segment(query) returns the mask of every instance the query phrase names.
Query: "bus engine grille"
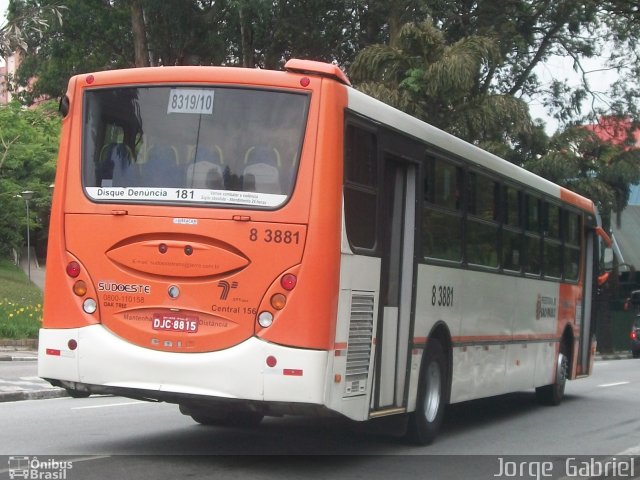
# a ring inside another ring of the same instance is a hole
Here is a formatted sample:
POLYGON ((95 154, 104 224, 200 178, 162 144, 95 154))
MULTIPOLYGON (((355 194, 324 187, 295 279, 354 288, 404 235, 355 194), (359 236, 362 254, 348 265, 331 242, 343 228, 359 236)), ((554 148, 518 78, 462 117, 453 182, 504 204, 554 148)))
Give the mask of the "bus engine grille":
POLYGON ((372 346, 374 311, 374 296, 370 294, 355 293, 352 295, 348 346, 347 353, 345 381, 345 396, 365 395, 366 391, 372 346))

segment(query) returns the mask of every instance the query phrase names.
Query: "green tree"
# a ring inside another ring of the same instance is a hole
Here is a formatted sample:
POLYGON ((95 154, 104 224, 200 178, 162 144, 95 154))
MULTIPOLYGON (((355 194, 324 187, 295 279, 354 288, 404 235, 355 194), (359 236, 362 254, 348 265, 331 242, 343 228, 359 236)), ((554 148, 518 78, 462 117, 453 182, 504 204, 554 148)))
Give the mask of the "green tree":
POLYGON ((0 197, 3 207, 0 211, 0 257, 7 257, 13 249, 19 251, 26 235, 26 218, 24 201, 19 197, 20 191, 31 190, 35 192, 33 199, 30 203, 30 226, 34 245, 44 241, 46 237, 51 199, 50 185, 54 182, 60 123, 54 102, 46 103, 34 109, 24 109, 16 101, 8 105, 0 107, 0 197))
POLYGON ((131 10, 129 5, 121 1, 107 2, 98 0, 11 0, 8 17, 11 22, 28 12, 36 10, 42 12, 42 18, 47 26, 43 28, 43 35, 27 33, 23 58, 15 80, 18 85, 23 87, 30 85, 28 89, 18 91, 17 96, 25 103, 31 103, 40 96, 61 97, 64 93, 70 76, 84 72, 133 66, 134 60, 132 45, 131 10), (57 22, 53 7, 63 3, 63 8, 55 11, 61 12, 62 22, 57 22))
POLYGON ((479 143, 490 149, 503 142, 505 136, 527 133, 532 127, 528 114, 528 108, 523 102, 510 95, 492 91, 487 77, 502 61, 498 45, 493 38, 478 36, 465 37, 452 44, 448 44, 444 35, 429 19, 419 23, 407 23, 400 28, 396 38, 388 45, 384 44, 372 45, 360 51, 350 69, 352 79, 358 88, 438 127, 469 141, 479 143))
MULTIPOLYGON (((473 128, 463 126, 461 131, 450 130, 469 139, 482 142, 491 149, 500 144, 526 138, 526 131, 519 132, 522 118, 514 100, 542 102, 564 126, 594 119, 605 114, 630 115, 639 119, 640 91, 640 58, 637 2, 630 0, 557 0, 485 0, 475 1, 441 0, 435 1, 395 0, 391 2, 373 1, 365 2, 374 16, 382 34, 375 54, 367 54, 368 60, 381 62, 380 47, 393 48, 406 56, 403 61, 387 58, 386 62, 406 67, 405 71, 395 71, 393 67, 383 71, 373 64, 358 66, 356 76, 360 82, 394 85, 389 76, 396 75, 395 84, 402 90, 388 97, 413 107, 406 90, 410 87, 428 88, 415 81, 434 63, 433 55, 444 46, 454 52, 464 45, 479 45, 479 40, 493 45, 483 53, 476 49, 475 59, 483 58, 485 63, 476 69, 474 84, 464 96, 457 97, 468 106, 468 118, 473 128), (555 55, 571 58, 583 81, 581 87, 573 88, 562 78, 546 86, 536 73, 539 66, 555 55), (583 63, 585 59, 610 53, 608 67, 619 71, 620 79, 609 92, 598 92, 591 84, 583 63), (421 46, 407 48, 404 27, 397 28, 398 21, 410 21, 415 25, 431 25, 440 37, 430 34, 414 37, 424 42, 422 50, 436 48, 427 55, 420 54, 421 46), (487 126, 492 127, 490 111, 505 119, 505 132, 485 130, 475 125, 480 121, 488 120, 487 126), (496 97, 505 101, 502 107, 495 109, 496 97), (512 112, 512 116, 503 117, 504 112, 512 112), (608 52, 606 48, 612 45, 617 47, 608 52)), ((517 163, 522 164, 527 158, 516 158, 511 151, 506 153, 517 163)), ((459 71, 451 71, 451 81, 462 78, 459 71)), ((451 101, 450 92, 442 90, 446 104, 451 101)), ((424 91, 416 97, 428 97, 431 92, 424 91)), ((435 123, 449 129, 445 122, 435 123)), ((465 71, 473 70, 470 64, 465 71)))
POLYGON ((11 18, 17 18, 33 8, 44 9, 56 2, 64 3, 62 25, 49 23, 42 36, 28 35, 24 43, 26 54, 17 79, 19 86, 26 86, 36 78, 31 90, 22 94, 22 101, 29 102, 40 95, 59 96, 64 92, 68 78, 74 74, 90 71, 148 65, 224 65, 269 68, 279 68, 292 56, 347 63, 352 59, 358 42, 354 38, 356 20, 353 16, 355 9, 348 0, 276 0, 270 3, 259 0, 185 0, 170 2, 163 0, 115 0, 108 2, 101 0, 12 0, 11 18))
POLYGON ((41 38, 51 25, 50 20, 60 22, 63 8, 55 4, 45 8, 40 8, 36 6, 23 6, 17 14, 15 10, 15 5, 12 5, 9 11, 12 20, 0 26, 0 58, 5 58, 11 55, 18 49, 27 50, 27 40, 30 38, 39 37, 41 38))
MULTIPOLYGON (((28 46, 27 59, 21 69, 19 83, 24 86, 32 77, 37 77, 36 94, 60 95, 69 76, 75 73, 128 66, 197 64, 202 65, 236 65, 278 68, 291 56, 331 61, 348 68, 359 50, 374 44, 396 47, 404 24, 411 22, 417 25, 430 24, 440 31, 441 44, 451 49, 474 45, 473 39, 492 43, 489 62, 477 71, 474 100, 490 100, 491 107, 482 101, 475 107, 488 112, 498 103, 491 96, 541 100, 561 122, 579 121, 581 109, 589 99, 607 100, 590 109, 593 115, 612 113, 638 115, 640 61, 637 0, 481 0, 477 1, 441 0, 253 0, 183 0, 169 2, 162 0, 11 0, 10 18, 13 23, 20 18, 42 18, 40 33, 22 29, 23 44, 28 46), (583 68, 584 59, 605 53, 605 47, 612 45, 609 67, 620 71, 620 80, 606 97, 593 89, 583 68), (536 68, 553 54, 571 58, 577 71, 584 74, 582 88, 570 88, 562 78, 545 86, 536 75, 536 68), (55 14, 46 11, 59 4, 63 6, 63 26, 55 21, 55 14), (35 10, 41 15, 28 15, 35 10)), ((420 72, 428 67, 414 65, 406 74, 410 79, 407 87, 418 88, 420 72)), ((517 111, 512 100, 496 112, 517 111)), ((478 117, 470 113, 467 122, 477 123, 478 117)), ((473 125, 483 137, 489 135, 473 125)))
POLYGON ((465 1, 442 0, 429 3, 429 13, 442 29, 449 44, 473 35, 490 36, 496 39, 504 62, 496 67, 488 78, 492 86, 499 92, 543 102, 557 119, 564 124, 591 121, 604 114, 636 115, 638 108, 638 68, 640 31, 636 28, 640 16, 636 0, 495 0, 465 1), (544 85, 535 69, 555 55, 570 58, 582 81, 579 88, 571 88, 565 79, 557 79, 550 85, 544 85), (584 60, 602 55, 608 59, 606 67, 619 72, 622 80, 609 93, 597 91, 591 82, 584 60))

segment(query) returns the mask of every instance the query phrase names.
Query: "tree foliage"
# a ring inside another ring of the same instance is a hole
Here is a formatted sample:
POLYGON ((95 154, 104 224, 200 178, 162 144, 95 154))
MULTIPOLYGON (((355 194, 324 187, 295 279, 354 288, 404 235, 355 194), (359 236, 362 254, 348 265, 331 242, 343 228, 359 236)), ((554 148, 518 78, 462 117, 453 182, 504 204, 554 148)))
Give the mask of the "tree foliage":
POLYGON ((115 2, 107 2, 100 0, 64 0, 61 22, 56 21, 54 7, 60 4, 60 0, 12 0, 10 4, 9 17, 11 22, 25 11, 41 10, 43 19, 48 25, 44 35, 26 34, 27 48, 21 51, 22 61, 15 80, 19 87, 30 87, 16 89, 16 95, 25 103, 31 103, 43 95, 59 98, 65 92, 68 78, 72 75, 94 70, 120 68, 132 65, 133 60, 130 10, 115 2))
POLYGON ((13 248, 19 252, 26 235, 26 211, 24 201, 19 195, 21 191, 30 190, 35 192, 30 204, 30 230, 33 234, 34 244, 46 235, 51 199, 50 186, 54 180, 60 124, 55 103, 47 103, 35 109, 24 109, 16 101, 8 105, 0 107, 0 201, 3 207, 0 211, 0 257, 7 257, 13 248))
MULTIPOLYGON (((580 119, 584 107, 594 118, 605 113, 638 115, 640 67, 639 31, 636 26, 640 16, 636 0, 463 0, 207 0, 10 0, 10 20, 17 25, 20 18, 38 18, 40 35, 34 32, 23 34, 28 53, 18 82, 24 85, 37 74, 36 92, 60 96, 70 75, 92 70, 151 65, 224 65, 269 68, 279 68, 289 58, 294 56, 336 62, 348 70, 358 52, 373 45, 399 49, 429 60, 423 48, 439 45, 457 54, 450 59, 464 61, 464 48, 474 60, 482 58, 484 62, 477 70, 471 89, 474 98, 485 100, 469 107, 486 108, 491 96, 541 102, 565 125, 580 119), (538 67, 554 54, 572 59, 574 68, 584 79, 581 87, 573 88, 561 77, 547 85, 537 76, 538 67), (604 54, 609 56, 608 68, 619 71, 620 81, 608 92, 599 92, 591 84, 583 60, 604 54), (427 25, 437 32, 438 39, 430 32, 416 27, 427 25), (414 39, 406 29, 407 22, 414 25, 414 39), (56 21, 55 5, 63 23, 56 21), (413 45, 397 45, 402 40, 413 45)), ((402 88, 419 89, 435 77, 414 57, 402 88)), ((470 66, 450 63, 444 56, 439 63, 442 75, 448 72, 455 79, 463 79, 461 75, 470 66)), ((518 112, 517 103, 506 105, 508 112, 518 112)), ((470 115, 466 123, 477 120, 477 115, 470 115)), ((519 112, 513 120, 523 121, 519 112)))
POLYGON ((56 5, 46 7, 42 8, 37 6, 24 6, 17 10, 10 10, 11 17, 11 21, 3 25, 0 25, 0 58, 4 58, 10 55, 18 49, 26 50, 28 47, 28 39, 41 38, 49 29, 51 25, 49 20, 52 18, 59 23, 61 20, 63 7, 56 5))
POLYGON ((447 44, 444 34, 429 19, 419 24, 407 23, 399 29, 397 38, 389 45, 372 45, 360 51, 350 69, 352 78, 360 89, 434 125, 469 141, 489 145, 490 141, 509 135, 527 132, 531 127, 527 106, 513 96, 493 92, 483 86, 483 77, 489 74, 501 61, 499 47, 493 38, 478 36, 465 37, 452 44, 447 44))

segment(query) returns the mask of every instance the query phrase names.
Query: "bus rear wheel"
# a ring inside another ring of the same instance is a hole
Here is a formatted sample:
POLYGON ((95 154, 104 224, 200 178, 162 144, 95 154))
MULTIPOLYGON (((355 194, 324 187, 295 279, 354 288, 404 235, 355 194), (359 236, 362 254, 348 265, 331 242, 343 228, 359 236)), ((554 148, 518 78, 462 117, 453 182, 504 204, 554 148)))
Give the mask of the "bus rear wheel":
POLYGON ((569 370, 569 362, 567 356, 562 349, 558 356, 558 361, 555 380, 552 384, 536 388, 536 395, 538 402, 544 405, 549 405, 554 406, 560 404, 564 396, 565 388, 569 370))
POLYGON ((211 426, 238 427, 250 427, 257 426, 263 420, 264 416, 262 413, 251 411, 242 411, 238 410, 213 413, 207 410, 194 409, 186 406, 180 405, 180 410, 184 415, 188 415, 196 422, 202 425, 211 426))
POLYGON ((447 371, 446 358, 441 344, 436 340, 429 340, 421 368, 418 394, 415 413, 410 414, 407 436, 411 442, 420 445, 428 445, 434 441, 443 420, 446 399, 445 395, 447 382, 447 371))
POLYGON ((87 398, 92 394, 88 391, 85 391, 68 388, 66 390, 69 396, 73 398, 87 398))

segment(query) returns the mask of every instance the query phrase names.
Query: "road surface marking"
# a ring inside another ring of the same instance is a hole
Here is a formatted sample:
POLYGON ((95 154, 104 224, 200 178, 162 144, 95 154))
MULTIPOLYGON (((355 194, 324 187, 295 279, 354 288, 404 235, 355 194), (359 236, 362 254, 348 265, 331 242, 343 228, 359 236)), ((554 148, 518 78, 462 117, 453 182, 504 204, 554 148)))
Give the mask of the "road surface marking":
POLYGON ((640 455, 640 445, 636 445, 635 447, 632 447, 617 454, 617 456, 636 456, 640 455))
POLYGON ((142 404, 147 404, 150 402, 140 401, 136 401, 134 402, 127 402, 112 404, 94 405, 90 406, 76 407, 72 407, 71 410, 90 409, 102 408, 122 406, 142 404))
POLYGON ((598 387, 602 387, 603 388, 616 386, 625 385, 631 383, 628 381, 624 381, 620 382, 616 382, 614 383, 604 384, 598 385, 598 387))

